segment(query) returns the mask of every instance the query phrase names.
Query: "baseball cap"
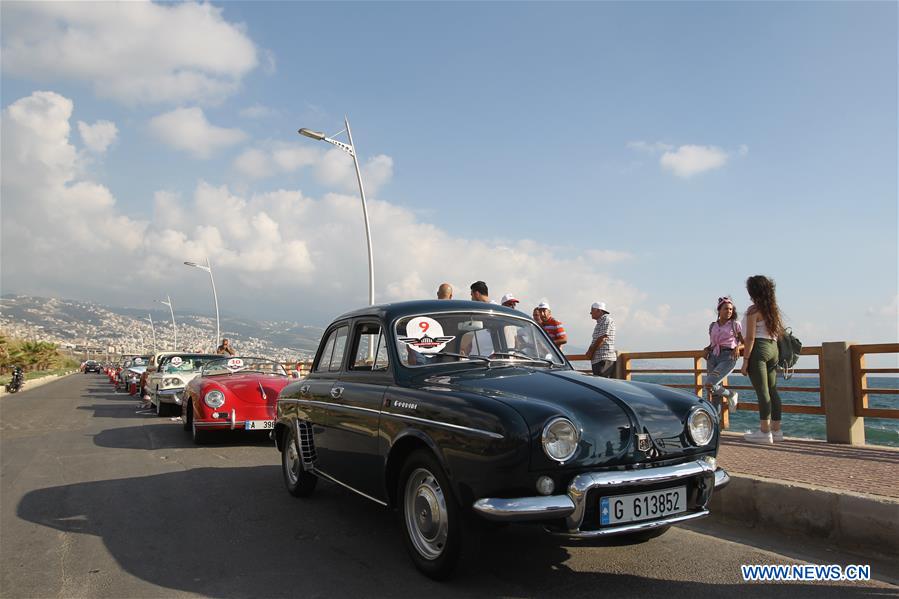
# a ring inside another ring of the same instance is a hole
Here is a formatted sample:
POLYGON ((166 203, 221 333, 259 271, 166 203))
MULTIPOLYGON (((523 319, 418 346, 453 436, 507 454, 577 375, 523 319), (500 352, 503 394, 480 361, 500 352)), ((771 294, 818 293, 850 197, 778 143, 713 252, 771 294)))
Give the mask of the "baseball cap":
POLYGON ((546 302, 541 302, 535 307, 538 309, 551 309, 549 304, 546 302))
POLYGON ((514 294, 508 293, 504 295, 503 295, 500 302, 501 304, 505 304, 505 303, 510 301, 518 303, 521 301, 516 298, 515 298, 514 294))
POLYGON ((595 302, 591 305, 591 309, 596 309, 601 310, 608 313, 609 311, 607 307, 605 302, 595 302))

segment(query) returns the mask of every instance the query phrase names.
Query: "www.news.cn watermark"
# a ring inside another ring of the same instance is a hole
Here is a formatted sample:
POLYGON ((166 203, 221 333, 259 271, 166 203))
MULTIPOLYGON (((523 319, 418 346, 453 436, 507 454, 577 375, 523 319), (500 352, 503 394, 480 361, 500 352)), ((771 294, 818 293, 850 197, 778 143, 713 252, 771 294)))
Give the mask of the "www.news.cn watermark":
POLYGON ((797 581, 868 581, 871 577, 871 570, 870 565, 848 565, 844 567, 836 564, 826 565, 798 564, 796 565, 741 565, 741 573, 744 581, 759 581, 774 582, 797 581))

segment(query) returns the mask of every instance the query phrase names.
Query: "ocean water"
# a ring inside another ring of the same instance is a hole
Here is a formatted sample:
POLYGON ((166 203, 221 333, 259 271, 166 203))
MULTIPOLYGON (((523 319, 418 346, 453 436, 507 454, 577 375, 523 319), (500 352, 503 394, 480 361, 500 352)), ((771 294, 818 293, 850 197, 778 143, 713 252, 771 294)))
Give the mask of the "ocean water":
MULTIPOLYGON (((783 428, 785 436, 824 440, 826 436, 825 417, 821 415, 785 413, 783 415, 783 428)), ((867 444, 899 447, 899 419, 865 418, 865 436, 867 444)), ((730 416, 730 431, 741 432, 758 429, 758 412, 754 410, 738 410, 730 416)), ((810 405, 820 405, 820 395, 816 392, 780 391, 783 404, 810 405)), ((634 374, 633 380, 665 384, 677 384, 692 383, 692 375, 638 375, 634 374)), ((778 376, 778 387, 819 387, 817 375, 796 375, 787 382, 778 376)), ((869 394, 869 408, 899 408, 899 396, 869 394)), ((899 377, 880 377, 868 376, 867 387, 894 389, 899 388, 899 377)), ((748 378, 738 374, 728 377, 728 383, 737 386, 752 386, 748 378)), ((751 390, 739 390, 740 401, 757 402, 756 393, 751 390)))

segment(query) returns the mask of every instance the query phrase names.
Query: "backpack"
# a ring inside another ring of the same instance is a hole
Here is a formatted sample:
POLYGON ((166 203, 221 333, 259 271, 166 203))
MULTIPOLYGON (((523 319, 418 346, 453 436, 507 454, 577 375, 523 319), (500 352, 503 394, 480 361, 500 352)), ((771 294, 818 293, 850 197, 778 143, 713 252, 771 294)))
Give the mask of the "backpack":
POLYGON ((787 380, 793 376, 793 368, 798 360, 802 347, 802 342, 792 334, 792 330, 787 327, 777 341, 779 355, 777 364, 777 368, 781 371, 784 379, 787 380))

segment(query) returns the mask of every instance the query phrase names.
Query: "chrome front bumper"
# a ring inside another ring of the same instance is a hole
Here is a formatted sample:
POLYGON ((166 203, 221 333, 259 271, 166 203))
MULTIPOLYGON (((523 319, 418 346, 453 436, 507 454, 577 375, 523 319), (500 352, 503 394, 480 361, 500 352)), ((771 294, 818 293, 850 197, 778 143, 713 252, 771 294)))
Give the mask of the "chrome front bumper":
POLYGON ((181 394, 185 388, 181 387, 182 388, 176 388, 160 390, 156 394, 159 402, 165 403, 181 405, 181 394))
POLYGON ((572 537, 596 537, 630 533, 672 524, 708 515, 707 501, 698 509, 685 513, 678 513, 662 519, 584 531, 580 530, 585 515, 587 494, 592 489, 606 489, 610 493, 626 492, 629 487, 668 482, 673 483, 697 476, 714 480, 714 489, 721 489, 729 483, 730 477, 723 469, 704 459, 691 462, 669 466, 638 470, 584 473, 573 478, 565 495, 539 496, 507 499, 499 498, 483 498, 474 502, 473 507, 476 513, 489 520, 507 522, 540 521, 565 519, 564 528, 553 532, 572 537))

